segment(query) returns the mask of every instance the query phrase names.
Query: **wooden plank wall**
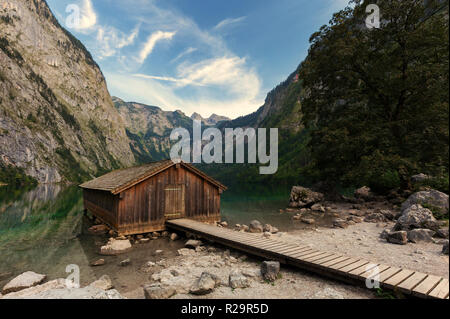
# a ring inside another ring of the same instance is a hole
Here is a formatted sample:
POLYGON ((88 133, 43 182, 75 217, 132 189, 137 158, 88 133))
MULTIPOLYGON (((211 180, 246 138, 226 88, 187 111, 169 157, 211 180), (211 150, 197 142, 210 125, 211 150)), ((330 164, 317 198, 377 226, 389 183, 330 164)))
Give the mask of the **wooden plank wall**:
POLYGON ((197 175, 182 167, 177 168, 174 166, 138 184, 123 192, 122 197, 118 203, 118 232, 125 234, 134 234, 165 230, 165 187, 169 184, 185 184, 185 217, 203 221, 213 222, 220 219, 220 195, 218 187, 211 184, 197 175))
POLYGON ((83 192, 84 203, 84 207, 93 213, 97 217, 110 226, 117 229, 118 225, 117 220, 118 200, 118 196, 115 196, 108 192, 101 191, 97 190, 89 190, 85 189, 83 192))

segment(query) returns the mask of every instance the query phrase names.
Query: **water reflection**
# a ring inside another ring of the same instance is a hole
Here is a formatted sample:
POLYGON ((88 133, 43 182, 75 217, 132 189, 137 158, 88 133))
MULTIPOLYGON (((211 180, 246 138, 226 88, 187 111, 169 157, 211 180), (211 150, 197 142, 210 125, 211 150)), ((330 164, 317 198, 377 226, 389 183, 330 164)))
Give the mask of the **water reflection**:
POLYGON ((29 270, 57 276, 66 277, 65 268, 67 264, 76 263, 82 265, 87 263, 86 257, 91 248, 83 242, 83 238, 77 237, 81 232, 83 214, 82 213, 82 199, 80 190, 76 187, 65 187, 58 185, 40 185, 31 191, 21 191, 2 188, 1 192, 0 213, 0 276, 7 277, 8 274, 17 274, 29 270))

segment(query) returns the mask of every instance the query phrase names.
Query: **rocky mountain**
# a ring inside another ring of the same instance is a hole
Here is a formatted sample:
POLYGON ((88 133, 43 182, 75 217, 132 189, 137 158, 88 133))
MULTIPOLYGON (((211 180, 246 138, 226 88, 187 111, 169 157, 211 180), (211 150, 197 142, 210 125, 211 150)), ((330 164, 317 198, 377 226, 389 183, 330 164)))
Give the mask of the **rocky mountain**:
POLYGON ((110 96, 102 73, 90 54, 82 44, 59 24, 44 0, 9 0, 0 6, 0 164, 3 169, 20 169, 40 182, 76 181, 113 168, 130 165, 136 161, 129 144, 124 121, 115 108, 110 96))
POLYGON ((165 159, 169 157, 171 144, 170 141, 170 134, 174 128, 182 127, 192 131, 192 120, 181 111, 164 111, 160 108, 156 106, 151 106, 134 102, 126 102, 117 97, 113 97, 114 104, 126 126, 126 132, 130 140, 130 146, 138 162, 148 162, 148 161, 165 159))
POLYGON ((227 117, 218 115, 217 114, 213 114, 208 118, 203 118, 200 114, 196 113, 194 113, 191 115, 191 119, 194 120, 199 120, 204 124, 210 126, 214 126, 223 121, 230 121, 231 119, 227 117))

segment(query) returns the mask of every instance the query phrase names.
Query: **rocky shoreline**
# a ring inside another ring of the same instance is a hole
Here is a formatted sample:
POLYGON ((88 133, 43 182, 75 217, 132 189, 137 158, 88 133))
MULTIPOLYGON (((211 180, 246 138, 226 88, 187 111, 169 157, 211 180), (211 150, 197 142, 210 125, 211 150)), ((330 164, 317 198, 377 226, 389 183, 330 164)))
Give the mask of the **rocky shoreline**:
MULTIPOLYGON (((263 260, 205 241, 190 234, 159 232, 134 236, 123 236, 98 223, 88 229, 91 235, 100 238, 110 237, 98 247, 99 258, 90 262, 91 269, 102 269, 114 262, 116 268, 109 273, 99 272, 98 279, 82 288, 70 286, 70 282, 60 278, 47 281, 45 276, 28 271, 9 281, 2 289, 0 298, 111 299, 121 298, 154 299, 183 298, 280 298, 321 298, 332 299, 378 298, 374 291, 337 282, 279 264, 277 261, 263 260), (151 252, 151 260, 139 259, 135 253, 141 251, 151 252)), ((448 196, 432 189, 409 194, 408 198, 399 204, 397 198, 376 197, 366 187, 357 190, 352 198, 343 198, 339 201, 326 201, 324 195, 296 185, 292 190, 289 208, 280 210, 280 214, 292 214, 292 223, 303 223, 309 227, 305 230, 297 230, 286 233, 269 224, 263 224, 255 220, 246 225, 238 224, 231 227, 236 231, 248 232, 255 236, 272 237, 282 241, 305 244, 320 250, 333 251, 399 267, 403 267, 449 278, 448 262, 448 222, 437 220, 434 216, 435 211, 448 215, 448 196), (326 218, 329 222, 329 226, 322 226, 319 220, 326 218)), ((216 223, 216 227, 230 227, 226 221, 216 223)))

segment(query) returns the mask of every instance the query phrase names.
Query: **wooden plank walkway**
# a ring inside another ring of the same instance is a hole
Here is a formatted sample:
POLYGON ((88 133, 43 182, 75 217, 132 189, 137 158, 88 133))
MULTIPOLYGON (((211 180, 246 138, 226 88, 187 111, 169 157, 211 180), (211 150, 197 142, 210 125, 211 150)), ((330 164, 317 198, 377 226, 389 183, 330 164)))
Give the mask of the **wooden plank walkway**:
POLYGON ((365 285, 367 279, 374 279, 374 270, 378 269, 380 287, 399 291, 405 294, 422 298, 443 299, 449 299, 449 280, 445 278, 414 271, 371 262, 360 258, 351 258, 338 253, 320 251, 307 246, 303 246, 284 242, 274 239, 236 231, 211 225, 188 219, 167 220, 166 225, 170 228, 180 231, 191 233, 208 240, 254 255, 275 260, 332 278, 365 285))

